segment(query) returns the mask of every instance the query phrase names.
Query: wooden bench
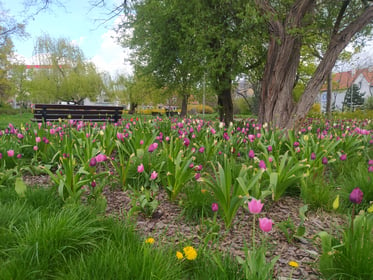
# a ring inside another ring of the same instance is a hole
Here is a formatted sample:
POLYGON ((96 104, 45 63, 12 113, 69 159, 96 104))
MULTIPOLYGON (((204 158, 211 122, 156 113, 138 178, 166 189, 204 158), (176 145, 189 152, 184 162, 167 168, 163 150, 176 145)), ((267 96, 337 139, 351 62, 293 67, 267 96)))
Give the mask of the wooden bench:
POLYGON ((117 122, 121 118, 124 107, 122 106, 115 106, 83 105, 72 105, 50 104, 34 104, 34 119, 31 120, 38 122, 59 121, 60 119, 77 120, 89 121, 98 122, 103 122, 107 121, 112 122, 117 122))

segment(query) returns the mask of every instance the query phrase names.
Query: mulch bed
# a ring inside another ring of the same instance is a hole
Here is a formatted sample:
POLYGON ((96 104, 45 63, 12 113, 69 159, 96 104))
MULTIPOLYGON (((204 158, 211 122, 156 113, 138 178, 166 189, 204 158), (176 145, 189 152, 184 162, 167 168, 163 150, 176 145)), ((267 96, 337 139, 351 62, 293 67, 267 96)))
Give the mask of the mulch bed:
MULTIPOLYGON (((307 218, 304 224, 306 228, 305 238, 295 239, 289 243, 281 230, 275 226, 271 232, 265 234, 269 247, 268 257, 280 256, 275 266, 275 274, 278 279, 288 279, 291 274, 293 279, 321 279, 317 268, 319 253, 318 239, 314 237, 321 231, 328 231, 332 225, 344 223, 342 218, 331 213, 308 211, 306 214, 307 218), (299 262, 299 268, 294 269, 288 265, 289 260, 299 262)), ((188 241, 198 248, 198 244, 201 242, 200 233, 204 230, 199 223, 186 222, 182 215, 182 208, 168 199, 167 194, 163 191, 159 191, 158 198, 160 204, 152 218, 147 218, 140 214, 136 216, 136 230, 145 237, 153 237, 160 244, 172 244, 176 246, 179 241, 188 241)), ((222 219, 217 219, 221 227, 219 234, 219 242, 212 244, 217 249, 227 252, 232 255, 244 257, 244 246, 245 242, 250 244, 252 231, 252 216, 248 211, 241 208, 238 212, 230 231, 225 231, 222 219)), ((276 225, 290 217, 296 226, 299 224, 299 208, 304 205, 299 198, 291 197, 283 197, 278 202, 266 201, 264 208, 260 216, 272 219, 276 225)), ((119 218, 124 218, 126 214, 132 207, 131 200, 128 193, 120 190, 114 190, 106 187, 103 192, 107 200, 106 215, 114 215, 119 218)), ((23 181, 32 186, 46 186, 50 184, 48 176, 25 176, 23 181)), ((257 243, 263 242, 257 239, 257 243)))

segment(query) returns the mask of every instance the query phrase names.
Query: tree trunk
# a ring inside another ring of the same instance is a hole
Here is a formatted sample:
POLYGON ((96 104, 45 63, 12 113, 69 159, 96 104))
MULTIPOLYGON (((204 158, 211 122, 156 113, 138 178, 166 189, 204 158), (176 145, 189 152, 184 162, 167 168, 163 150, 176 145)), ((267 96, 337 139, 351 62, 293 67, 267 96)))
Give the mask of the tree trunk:
POLYGON ((331 106, 332 88, 332 72, 329 72, 327 80, 327 89, 326 111, 327 118, 331 119, 331 106))
POLYGON ((130 114, 134 114, 136 109, 138 105, 137 103, 131 102, 130 105, 130 110, 127 112, 130 114))
POLYGON ((262 82, 261 101, 259 115, 259 121, 262 123, 270 123, 275 126, 282 128, 292 128, 298 125, 305 117, 312 105, 328 75, 332 70, 339 55, 355 34, 363 29, 373 18, 373 6, 367 7, 356 20, 352 22, 339 33, 332 36, 330 42, 323 58, 320 62, 315 72, 306 86, 305 90, 298 103, 294 105, 292 92, 294 83, 296 77, 300 56, 300 50, 303 43, 299 34, 290 33, 286 30, 302 27, 301 21, 308 12, 311 11, 315 1, 310 0, 296 1, 290 10, 285 21, 280 21, 276 20, 275 11, 270 5, 268 1, 260 0, 255 0, 256 4, 270 17, 269 24, 270 41, 268 48, 267 59, 262 82))
POLYGON ((312 106, 316 97, 319 94, 320 90, 328 75, 332 70, 339 55, 348 44, 353 36, 373 20, 373 6, 369 6, 355 21, 352 22, 339 33, 332 37, 330 43, 322 61, 319 64, 312 77, 308 83, 303 94, 300 99, 297 105, 293 110, 291 117, 286 127, 291 128, 302 119, 304 118, 312 106))
POLYGON ((219 99, 222 105, 222 111, 223 115, 220 117, 222 122, 223 121, 228 126, 232 121, 233 123, 233 105, 231 93, 231 89, 230 87, 228 88, 223 90, 218 99, 219 99))
POLYGON ((182 101, 181 110, 180 117, 184 118, 185 117, 187 116, 187 109, 188 99, 189 95, 187 94, 183 94, 182 97, 182 101))
POLYGON ((227 125, 229 125, 232 121, 233 123, 233 103, 232 99, 231 92, 232 81, 230 77, 230 71, 226 71, 225 73, 221 75, 218 79, 218 83, 216 85, 216 91, 218 95, 218 104, 219 120, 227 125))

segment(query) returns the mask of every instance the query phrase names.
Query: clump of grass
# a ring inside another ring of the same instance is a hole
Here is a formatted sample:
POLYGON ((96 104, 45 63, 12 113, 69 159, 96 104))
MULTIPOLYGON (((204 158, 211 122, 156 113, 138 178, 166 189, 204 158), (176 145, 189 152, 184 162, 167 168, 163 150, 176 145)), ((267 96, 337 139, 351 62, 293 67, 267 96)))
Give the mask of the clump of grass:
POLYGON ((97 222, 97 218, 91 214, 88 210, 82 207, 66 207, 59 212, 50 216, 44 215, 40 212, 36 213, 31 219, 18 229, 16 246, 9 249, 9 258, 3 267, 3 271, 4 275, 21 277, 24 279, 41 279, 53 275, 57 268, 64 264, 67 260, 80 254, 86 252, 95 248, 97 241, 104 230, 97 222))

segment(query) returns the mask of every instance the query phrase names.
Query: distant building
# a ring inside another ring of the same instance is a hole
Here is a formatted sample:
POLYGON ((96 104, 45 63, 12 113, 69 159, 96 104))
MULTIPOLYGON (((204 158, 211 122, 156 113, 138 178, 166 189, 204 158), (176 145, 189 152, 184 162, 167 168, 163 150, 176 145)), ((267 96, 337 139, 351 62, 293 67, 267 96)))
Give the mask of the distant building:
MULTIPOLYGON (((359 87, 359 91, 363 94, 365 100, 368 96, 373 96, 373 65, 371 67, 344 72, 336 73, 332 75, 332 98, 331 103, 335 110, 342 110, 344 100, 347 90, 355 84, 359 87)), ((326 106, 327 94, 327 84, 325 84, 321 89, 319 100, 321 107, 322 111, 325 111, 326 106)))

